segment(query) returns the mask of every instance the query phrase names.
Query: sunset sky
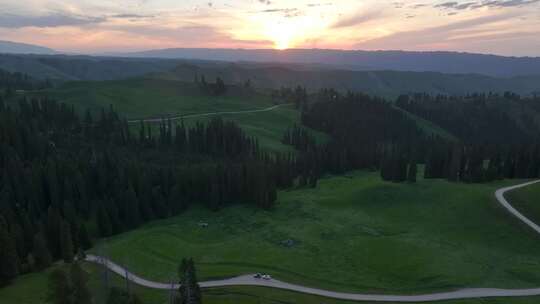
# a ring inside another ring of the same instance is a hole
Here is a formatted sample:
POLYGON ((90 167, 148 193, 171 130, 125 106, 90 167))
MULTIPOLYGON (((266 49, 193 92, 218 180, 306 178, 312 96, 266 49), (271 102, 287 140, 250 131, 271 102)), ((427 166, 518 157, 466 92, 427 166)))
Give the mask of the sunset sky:
POLYGON ((64 51, 90 53, 117 51, 132 51, 163 48, 186 47, 231 48, 314 48, 384 50, 448 50, 523 56, 540 56, 540 0, 452 0, 448 1, 352 0, 206 0, 27 0, 0 0, 0 40, 5 40, 37 44, 64 51))

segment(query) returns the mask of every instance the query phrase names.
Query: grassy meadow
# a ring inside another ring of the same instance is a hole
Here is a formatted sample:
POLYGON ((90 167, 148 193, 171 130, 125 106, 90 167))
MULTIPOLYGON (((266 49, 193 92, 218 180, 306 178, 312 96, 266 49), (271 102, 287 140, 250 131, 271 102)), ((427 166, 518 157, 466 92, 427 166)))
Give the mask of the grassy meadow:
MULTIPOLYGON (((273 106, 274 102, 269 96, 253 91, 249 92, 233 87, 230 92, 223 96, 211 96, 202 94, 194 84, 162 79, 137 78, 128 80, 83 82, 69 82, 57 88, 33 93, 39 95, 45 94, 60 101, 72 104, 81 111, 89 109, 96 113, 102 108, 111 106, 128 119, 151 118, 158 118, 173 115, 189 115, 216 112, 245 111, 263 109, 273 106)), ((220 115, 223 119, 236 121, 249 135, 258 137, 262 148, 273 151, 292 152, 292 148, 282 144, 281 140, 286 129, 296 124, 300 124, 300 113, 291 106, 285 105, 271 111, 255 113, 227 114, 220 115)), ((199 121, 204 122, 217 116, 207 116, 203 117, 192 117, 184 119, 187 125, 193 124, 199 121)), ((319 139, 324 140, 325 135, 314 132, 319 139)), ((133 124, 133 129, 138 131, 138 124, 133 124)))
POLYGON ((280 192, 277 205, 274 210, 264 211, 238 206, 215 212, 193 207, 181 216, 152 223, 141 228, 100 242, 95 252, 103 252, 117 262, 127 265, 136 273, 155 280, 168 280, 182 257, 193 257, 197 263, 200 280, 206 280, 256 272, 267 272, 279 279, 312 286, 344 291, 395 293, 407 294, 472 287, 526 288, 540 285, 540 243, 538 238, 506 213, 495 201, 493 193, 497 188, 514 182, 500 182, 482 185, 454 184, 439 180, 420 180, 418 184, 393 184, 380 181, 377 173, 357 172, 346 176, 325 178, 316 189, 305 189, 280 192), (207 229, 198 227, 200 221, 210 223, 207 229), (293 246, 283 245, 291 239, 293 246))

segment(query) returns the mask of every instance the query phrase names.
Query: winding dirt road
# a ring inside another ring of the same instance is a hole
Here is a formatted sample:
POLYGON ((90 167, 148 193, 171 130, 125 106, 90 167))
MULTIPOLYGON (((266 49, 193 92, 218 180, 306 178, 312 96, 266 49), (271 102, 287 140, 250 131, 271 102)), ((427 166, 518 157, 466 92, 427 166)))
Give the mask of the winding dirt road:
POLYGON ((292 104, 281 104, 262 109, 249 110, 237 111, 233 111, 213 112, 196 114, 182 115, 165 116, 158 118, 152 118, 134 119, 128 120, 129 124, 144 122, 154 123, 161 122, 164 120, 170 119, 172 121, 183 119, 199 117, 215 116, 219 115, 242 114, 266 112, 272 111, 280 107, 286 106, 290 106, 292 104))
MULTIPOLYGON (((251 275, 244 275, 228 279, 202 282, 198 284, 203 288, 234 286, 259 286, 280 289, 343 300, 382 302, 427 302, 466 299, 500 297, 509 297, 540 296, 540 288, 528 289, 509 289, 479 288, 461 289, 456 291, 416 295, 391 295, 348 293, 331 291, 292 284, 273 279, 271 280, 256 279, 251 275)), ((123 267, 105 258, 93 255, 87 255, 86 261, 104 265, 113 272, 139 285, 150 288, 167 290, 173 288, 178 288, 179 284, 162 283, 150 281, 131 273, 123 267)), ((500 189, 495 192, 495 196, 499 203, 511 213, 530 227, 540 234, 540 227, 528 219, 511 206, 505 198, 504 194, 509 191, 528 186, 536 183, 540 183, 540 180, 500 189)))

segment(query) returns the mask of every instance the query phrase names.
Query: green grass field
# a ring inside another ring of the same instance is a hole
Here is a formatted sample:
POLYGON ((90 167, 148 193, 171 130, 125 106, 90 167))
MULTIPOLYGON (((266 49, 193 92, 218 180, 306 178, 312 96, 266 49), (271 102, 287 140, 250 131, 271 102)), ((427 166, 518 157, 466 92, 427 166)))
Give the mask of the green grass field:
POLYGON ((540 223, 540 184, 533 184, 533 185, 508 192, 506 195, 507 200, 518 210, 530 219, 536 223, 540 223))
POLYGON ((159 117, 172 114, 180 114, 184 115, 211 112, 225 111, 248 110, 267 107, 273 105, 270 99, 258 94, 230 94, 223 96, 217 96, 203 95, 195 85, 176 81, 159 80, 142 78, 113 81, 69 82, 57 88, 43 91, 36 94, 45 94, 65 102, 71 103, 82 109, 98 110, 104 107, 108 108, 111 104, 120 113, 130 119, 136 119, 142 117, 159 117))
MULTIPOLYGON (((538 238, 500 208, 492 198, 492 191, 508 182, 480 185, 451 184, 441 180, 422 180, 416 185, 381 183, 375 173, 357 172, 343 177, 325 178, 317 189, 285 191, 280 193, 278 206, 270 212, 238 207, 229 208, 216 213, 196 208, 177 218, 160 221, 100 243, 97 252, 104 251, 116 261, 132 267, 137 273, 158 280, 168 281, 174 275, 178 260, 185 256, 195 256, 201 280, 263 270, 283 280, 340 290, 409 293, 428 292, 466 287, 533 287, 539 284, 538 238), (279 243, 285 239, 293 239, 297 244, 289 249, 279 243), (208 221, 209 229, 198 228, 198 221, 208 221)), ((280 303, 309 304, 313 303, 348 304, 353 302, 335 300, 285 291, 255 287, 233 287, 204 290, 204 304, 271 304, 280 303)), ((38 273, 21 276, 10 286, 0 289, 0 304, 28 304, 45 303, 47 280, 47 273, 38 273)), ((451 304, 531 304, 540 301, 538 297, 523 298, 465 300, 441 302, 451 304)), ((104 292, 101 267, 85 263, 85 268, 90 274, 90 286, 97 304, 101 302, 104 292)), ((168 292, 131 286, 146 304, 168 303, 168 292)), ((538 189, 533 186, 515 192, 527 198, 536 198, 538 189)), ((126 282, 111 274, 111 285, 123 287, 126 282)))
POLYGON ((155 280, 167 280, 174 272, 177 264, 182 257, 194 257, 199 269, 199 277, 203 280, 256 272, 267 272, 282 280, 337 290, 404 294, 471 287, 498 287, 511 288, 532 287, 540 285, 540 239, 504 212, 494 200, 493 193, 497 188, 511 182, 501 182, 483 185, 454 184, 439 180, 423 180, 414 185, 381 182, 377 173, 358 172, 347 176, 323 179, 318 188, 280 192, 275 210, 264 211, 238 206, 215 212, 195 208, 178 217, 152 223, 139 229, 101 242, 98 246, 115 261, 129 266, 134 272, 155 280), (198 221, 209 222, 208 229, 199 228, 198 221), (294 240, 291 248, 281 244, 286 240, 294 240))
MULTIPOLYGON (((274 304, 278 303, 287 304, 311 304, 315 303, 328 304, 350 304, 359 302, 342 301, 281 290, 257 287, 232 287, 228 288, 215 288, 203 290, 203 304, 274 304)), ((0 289, 0 304, 47 304, 47 275, 55 268, 69 269, 67 266, 59 264, 45 272, 26 275, 20 277, 10 286, 0 289)), ((92 292, 94 304, 102 304, 105 296, 104 274, 101 267, 89 263, 82 266, 89 275, 89 286, 92 292)), ((534 304, 540 301, 539 297, 486 299, 433 302, 448 304, 534 304)), ((130 284, 130 289, 146 304, 168 304, 169 291, 147 289, 130 284)), ((109 273, 109 285, 126 289, 125 281, 113 274, 109 273)))

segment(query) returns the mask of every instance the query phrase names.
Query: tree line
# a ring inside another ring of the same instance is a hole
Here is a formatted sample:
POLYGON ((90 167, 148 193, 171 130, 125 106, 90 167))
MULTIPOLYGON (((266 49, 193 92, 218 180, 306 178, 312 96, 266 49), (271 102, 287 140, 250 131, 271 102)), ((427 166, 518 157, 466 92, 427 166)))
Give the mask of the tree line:
POLYGON ((340 173, 350 170, 363 169, 380 170, 382 180, 397 182, 416 182, 419 164, 424 164, 424 178, 446 178, 451 181, 479 183, 505 178, 536 178, 540 176, 540 146, 537 139, 540 133, 535 120, 526 115, 519 115, 518 120, 504 111, 514 108, 516 102, 527 109, 535 109, 528 115, 535 116, 540 106, 540 100, 523 99, 517 95, 508 93, 501 96, 494 94, 473 94, 463 97, 431 96, 424 94, 399 97, 394 105, 440 125, 460 136, 456 139, 430 134, 419 127, 416 121, 391 103, 379 98, 353 93, 342 94, 332 89, 325 89, 312 96, 312 101, 302 109, 302 122, 304 126, 329 134, 330 142, 319 145, 315 144, 308 130, 296 126, 285 132, 283 142, 295 146, 301 153, 297 160, 317 176, 326 173, 340 173), (530 129, 524 130, 524 125, 530 125, 530 129))
POLYGON ((502 95, 491 93, 480 93, 463 96, 455 96, 419 94, 403 95, 397 98, 395 105, 411 113, 432 122, 453 134, 461 141, 470 144, 492 143, 505 144, 513 144, 526 143, 540 139, 540 98, 522 98, 518 95, 509 92, 502 95))
POLYGON ((31 77, 26 74, 17 72, 13 73, 0 69, 0 94, 0 99, 4 98, 9 99, 15 96, 16 90, 34 90, 47 88, 52 86, 52 83, 48 80, 43 81, 39 81, 31 77))

